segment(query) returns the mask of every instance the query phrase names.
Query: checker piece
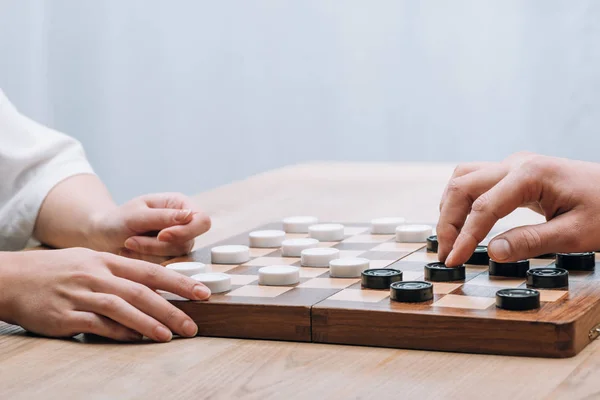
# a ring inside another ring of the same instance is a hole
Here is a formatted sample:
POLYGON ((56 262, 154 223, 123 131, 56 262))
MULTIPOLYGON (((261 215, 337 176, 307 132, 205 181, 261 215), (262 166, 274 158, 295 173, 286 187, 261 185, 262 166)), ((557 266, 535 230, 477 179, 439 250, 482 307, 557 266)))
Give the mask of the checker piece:
POLYGON ((543 267, 545 268, 532 268, 527 273, 527 286, 543 289, 568 288, 568 270, 560 268, 543 267))
POLYGON ((595 269, 595 252, 586 252, 582 253, 556 253, 556 267, 568 270, 578 270, 589 271, 595 269))
POLYGON ((430 282, 416 281, 399 281, 391 284, 390 289, 390 298, 395 301, 402 302, 422 302, 434 299, 433 298, 433 286, 430 282))
POLYGON ((496 307, 508 310, 515 310, 522 311, 536 309, 540 307, 540 295, 539 291, 532 289, 527 289, 515 288, 513 289, 502 289, 496 292, 496 307))
POLYGON ((530 264, 529 260, 523 260, 515 262, 502 263, 489 259, 489 276, 510 277, 518 277, 523 278, 527 276, 527 272, 530 268, 530 264))
POLYGON ((385 269, 369 269, 362 272, 361 277, 361 283, 363 287, 373 289, 389 289, 391 284, 398 281, 401 281, 403 275, 402 271, 394 269, 385 269))
POLYGON ((430 263, 425 266, 424 271, 425 279, 429 281, 438 282, 456 281, 465 280, 466 272, 465 266, 463 265, 455 267, 448 267, 444 264, 440 262, 433 262, 435 263, 430 263))

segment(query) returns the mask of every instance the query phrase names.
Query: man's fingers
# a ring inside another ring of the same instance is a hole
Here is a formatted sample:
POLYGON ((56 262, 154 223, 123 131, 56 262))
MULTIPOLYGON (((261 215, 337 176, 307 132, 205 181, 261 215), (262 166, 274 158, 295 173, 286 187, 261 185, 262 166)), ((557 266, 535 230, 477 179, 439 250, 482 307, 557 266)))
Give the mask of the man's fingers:
POLYGON ((132 259, 139 260, 156 264, 161 264, 166 261, 168 261, 172 257, 164 256, 155 256, 155 255, 139 253, 128 249, 123 248, 118 251, 118 255, 124 257, 132 259))
POLYGON ((126 226, 132 231, 140 233, 154 231, 159 231, 165 228, 189 223, 192 220, 194 212, 190 209, 149 208, 141 207, 127 215, 126 226))
POLYGON ((506 172, 504 168, 499 166, 494 166, 488 168, 480 169, 474 172, 452 179, 447 187, 447 196, 442 208, 436 231, 439 243, 438 253, 438 257, 440 261, 444 262, 452 249, 455 241, 459 234, 470 212, 474 200, 494 186, 505 176, 506 172))
POLYGON ((118 296, 144 313, 160 322, 166 326, 172 331, 182 336, 191 337, 196 335, 198 328, 191 318, 182 311, 174 306, 164 299, 158 294, 144 285, 116 277, 109 279, 99 281, 94 289, 98 292, 113 294, 118 296))
POLYGON ((181 296, 191 300, 206 300, 210 295, 210 290, 203 284, 191 278, 165 268, 159 265, 109 254, 106 254, 106 263, 114 274, 120 277, 140 283, 153 289, 161 289, 181 296))
MULTIPOLYGON (((457 165, 454 170, 449 182, 452 182, 453 179, 458 178, 476 171, 482 169, 489 167, 493 165, 498 165, 497 163, 487 162, 472 162, 470 163, 465 163, 457 165)), ((446 186, 442 195, 439 207, 440 212, 441 211, 445 200, 447 196, 448 186, 446 186)))
POLYGON ((112 294, 98 293, 86 293, 81 295, 80 302, 80 306, 83 310, 92 312, 96 314, 102 315, 143 335, 157 342, 167 342, 171 340, 172 334, 168 328, 153 318, 145 314, 118 296, 112 294))
POLYGON ((117 323, 110 319, 91 312, 79 311, 73 311, 73 329, 78 332, 92 334, 119 341, 136 341, 142 339, 142 335, 122 325, 117 323))
POLYGON ((574 223, 573 215, 563 214, 543 224, 518 227, 507 231, 499 235, 492 240, 488 246, 488 251, 491 259, 500 262, 512 262, 536 257, 543 254, 558 252, 575 252, 586 251, 586 242, 578 240, 578 224, 574 223))
POLYGON ((193 215, 191 221, 184 225, 171 226, 160 231, 157 237, 160 241, 176 243, 174 242, 182 243, 187 242, 208 231, 211 226, 211 220, 207 215, 198 212, 193 215))
POLYGON ((486 236, 498 220, 504 217, 523 204, 538 200, 541 194, 541 185, 535 174, 525 170, 520 169, 510 173, 495 186, 478 197, 473 203, 470 214, 455 242, 452 250, 446 260, 446 265, 455 266, 466 262, 477 246, 486 236))
POLYGON ((169 242, 159 241, 156 237, 142 236, 136 236, 130 238, 125 241, 124 245, 127 249, 138 253, 159 256, 169 257, 186 255, 190 253, 194 245, 194 241, 192 240, 181 242, 169 242))

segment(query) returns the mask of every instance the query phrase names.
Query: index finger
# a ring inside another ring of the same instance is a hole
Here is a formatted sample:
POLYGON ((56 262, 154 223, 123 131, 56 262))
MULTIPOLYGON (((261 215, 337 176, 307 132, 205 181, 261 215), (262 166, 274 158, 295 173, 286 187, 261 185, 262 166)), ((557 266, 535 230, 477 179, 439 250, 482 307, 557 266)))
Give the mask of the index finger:
POLYGON ((119 277, 131 280, 145 285, 153 289, 161 289, 181 296, 193 300, 206 300, 211 294, 209 289, 201 283, 191 278, 168 269, 160 265, 138 260, 131 259, 110 254, 107 254, 107 264, 112 272, 119 277))
POLYGON ((530 201, 531 197, 539 197, 539 189, 535 186, 538 182, 530 175, 519 169, 510 173, 496 185, 475 200, 471 208, 471 213, 455 242, 452 250, 446 260, 446 265, 453 266, 466 262, 477 246, 487 235, 499 219, 503 218, 522 205, 530 201))

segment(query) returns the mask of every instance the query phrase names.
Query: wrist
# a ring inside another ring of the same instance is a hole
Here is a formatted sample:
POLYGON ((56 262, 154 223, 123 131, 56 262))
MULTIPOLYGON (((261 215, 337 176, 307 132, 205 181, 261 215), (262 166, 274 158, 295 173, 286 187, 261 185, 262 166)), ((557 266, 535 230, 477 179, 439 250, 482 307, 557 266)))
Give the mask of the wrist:
POLYGON ((14 323, 14 289, 16 277, 18 273, 20 258, 19 253, 7 252, 0 252, 0 321, 4 321, 10 323, 14 323))
POLYGON ((113 208, 107 208, 97 212, 90 214, 88 222, 84 230, 87 244, 87 247, 93 250, 99 251, 114 252, 113 246, 111 242, 115 235, 114 229, 111 229, 110 216, 113 210, 117 208, 116 204, 113 208))

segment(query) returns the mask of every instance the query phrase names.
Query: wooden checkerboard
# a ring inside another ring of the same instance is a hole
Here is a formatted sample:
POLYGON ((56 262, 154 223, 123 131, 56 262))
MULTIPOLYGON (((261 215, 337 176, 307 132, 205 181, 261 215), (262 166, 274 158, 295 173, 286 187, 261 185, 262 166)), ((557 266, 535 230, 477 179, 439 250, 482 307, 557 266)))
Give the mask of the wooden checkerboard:
MULTIPOLYGON (((421 303, 401 303, 390 300, 389 290, 362 289, 359 278, 330 278, 328 268, 302 268, 298 257, 282 257, 280 249, 251 248, 251 260, 241 265, 218 265, 210 263, 210 247, 228 244, 248 245, 248 231, 208 247, 197 250, 188 257, 169 261, 198 261, 207 264, 209 272, 223 272, 231 275, 232 289, 225 293, 213 294, 207 302, 171 301, 198 322, 199 335, 210 336, 345 344, 480 353, 550 357, 568 357, 577 354, 597 335, 595 328, 600 321, 600 284, 597 272, 570 271, 568 290, 540 290, 541 308, 528 311, 508 311, 495 307, 495 291, 505 288, 527 287, 524 278, 495 278, 488 275, 486 266, 467 265, 465 282, 433 282, 434 300, 421 303), (301 267, 299 284, 288 286, 258 286, 258 269, 264 266, 283 264, 301 267)), ((425 252, 425 243, 397 243, 393 235, 370 235, 368 224, 346 224, 345 237, 341 242, 320 242, 319 246, 339 248, 342 257, 358 257, 370 259, 370 268, 395 268, 403 271, 403 280, 424 280, 424 264, 437 261, 437 254, 425 252)), ((554 259, 531 259, 531 267, 552 266, 554 259)), ((282 229, 278 222, 255 229, 282 229)), ((286 234, 287 238, 307 238, 308 234, 286 234)))

